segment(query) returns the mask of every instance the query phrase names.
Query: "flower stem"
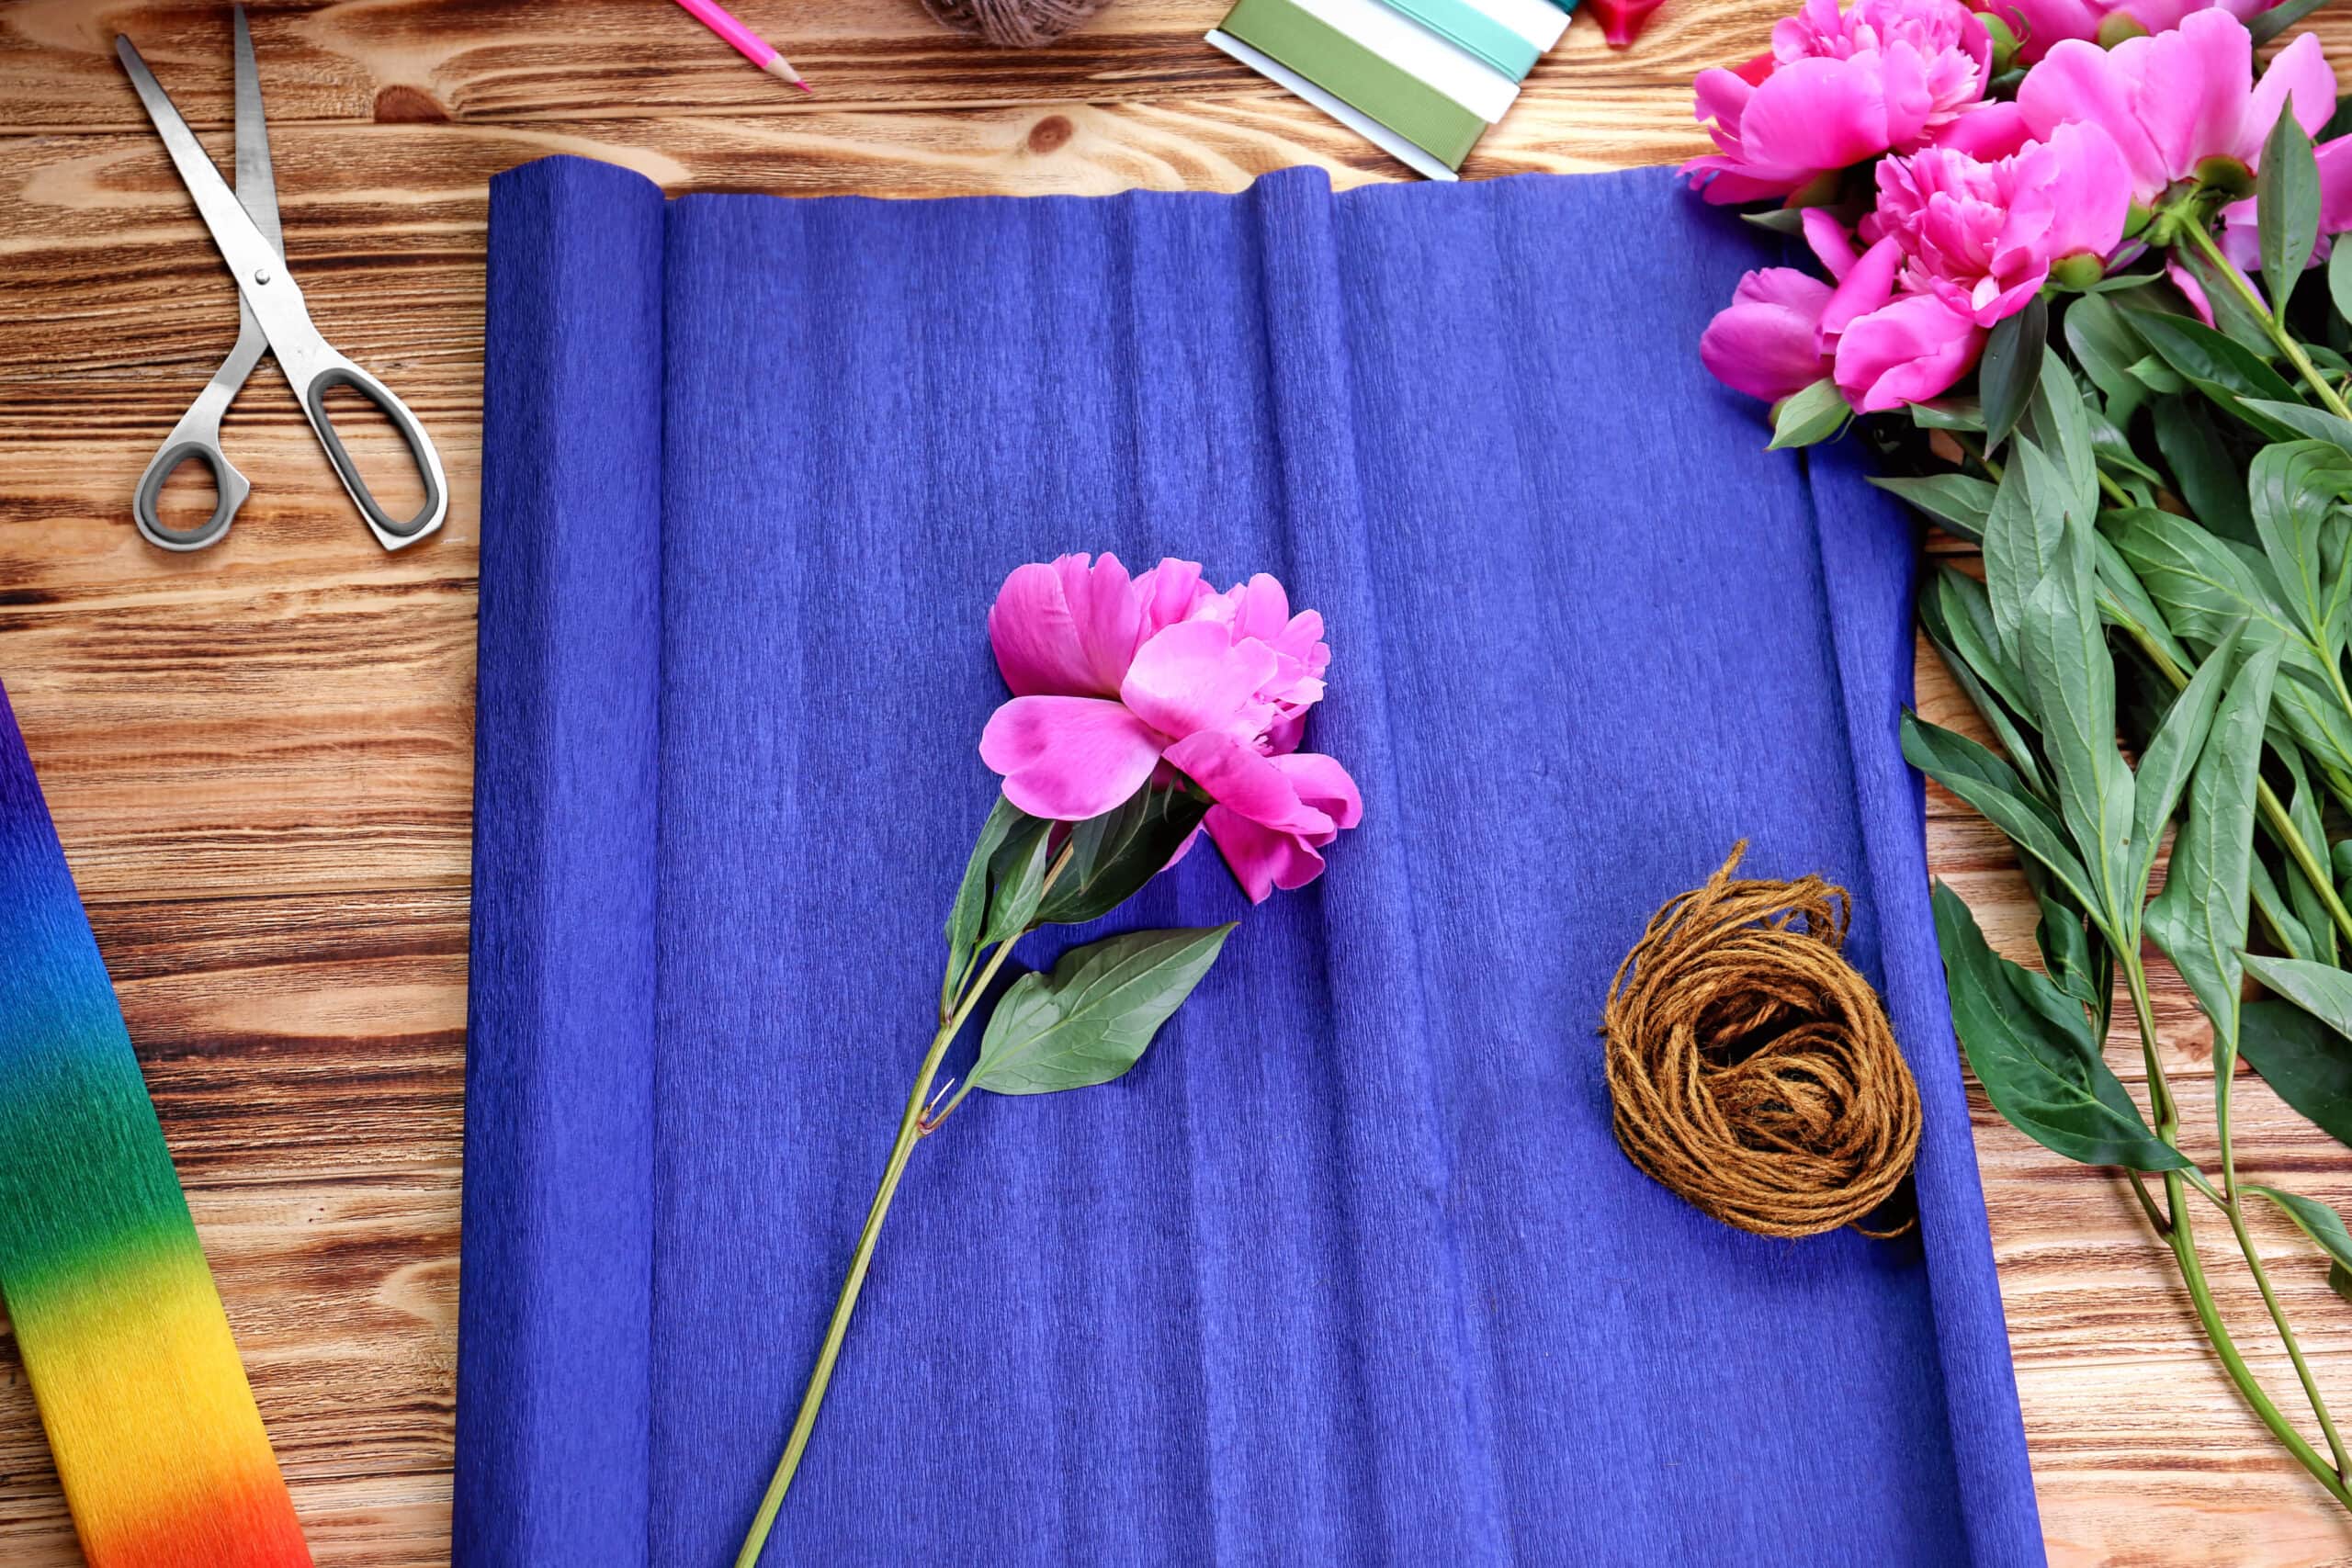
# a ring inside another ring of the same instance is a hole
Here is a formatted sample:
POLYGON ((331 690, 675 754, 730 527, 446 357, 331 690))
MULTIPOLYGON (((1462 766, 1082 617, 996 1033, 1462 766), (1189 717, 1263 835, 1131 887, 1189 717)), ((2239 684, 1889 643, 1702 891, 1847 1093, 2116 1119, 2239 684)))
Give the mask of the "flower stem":
POLYGON ((2352 1510, 2352 1492, 2342 1476, 2290 1424, 2257 1382, 2245 1362, 2217 1309, 2196 1249, 2188 1212, 2182 1201, 2182 1188, 2178 1172, 2166 1172, 2165 1179, 2175 1219, 2169 1241, 2199 1322, 2232 1381, 2267 1428, 2342 1506, 2352 1510))
POLYGON ((2330 412, 2352 422, 2352 409, 2320 374, 2300 344, 2285 328, 2239 270, 2226 260, 2201 224, 2190 223, 2183 227, 2191 243, 2216 270, 2225 276, 2263 324, 2267 333, 2330 412))
MULTIPOLYGON (((933 1037, 901 1117, 886 1168, 871 1204, 784 1451, 734 1564, 736 1568, 755 1568, 809 1440, 888 1210, 912 1152, 923 1131, 923 1113, 944 1056, 1023 933, 1001 941, 933 1037)), ((1048 890, 1071 857, 1067 844, 1049 870, 1040 891, 1048 890)))
MULTIPOLYGON (((2228 1132, 2226 1079, 2221 1079, 2215 1115, 2222 1133, 2226 1198, 2199 1179, 2198 1186, 2224 1209, 2336 1460, 2333 1468, 2286 1419, 2246 1366, 2215 1305, 2196 1247, 2185 1188, 2188 1173, 2175 1169, 2164 1173, 2166 1201, 2159 1235, 2169 1243, 2202 1327, 2230 1377, 2259 1418, 2342 1506, 2352 1510, 2352 1489, 2346 1488, 2342 1444, 2244 1225, 2232 1168, 2228 1132)), ((2177 1144, 2177 1107, 2159 1063, 2156 1033, 2143 966, 2135 953, 2125 957, 2126 978, 2148 1066, 2152 1105, 2156 1111, 2158 1137, 2168 1146, 2177 1144)), ((2152 1223, 2159 1218, 2149 1204, 2152 1223)))

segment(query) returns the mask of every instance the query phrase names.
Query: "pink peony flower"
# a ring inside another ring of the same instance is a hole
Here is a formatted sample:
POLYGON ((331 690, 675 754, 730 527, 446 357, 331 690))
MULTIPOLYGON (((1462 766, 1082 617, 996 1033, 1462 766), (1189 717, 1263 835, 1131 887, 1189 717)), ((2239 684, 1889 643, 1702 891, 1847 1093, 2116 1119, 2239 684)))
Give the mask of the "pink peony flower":
POLYGON ((1843 12, 1833 0, 1806 0, 1801 11, 1775 25, 1771 51, 1738 72, 1711 68, 1696 79, 1696 112, 1721 151, 1686 163, 1681 169, 1713 203, 1732 203, 1789 196, 1827 172, 1841 170, 1887 152, 1908 152, 1940 138, 1968 116, 1982 109, 1992 50, 1990 35, 1961 0, 1860 0, 1843 12))
POLYGON ((1899 284, 1906 292, 1933 294, 1979 326, 1988 327, 2024 307, 2047 282, 2052 264, 2083 255, 2102 263, 2122 238, 2132 194, 2121 153, 2098 125, 2069 123, 2012 155, 1988 162, 1941 147, 1883 161, 1877 166, 1878 205, 1860 227, 1865 240, 1894 239, 1904 254, 1899 284))
POLYGON ((1115 558, 1078 555, 1015 569, 989 612, 990 638, 1012 697, 991 716, 979 743, 982 760, 1003 777, 1006 798, 1033 816, 1074 821, 1105 813, 1171 770, 1214 800, 1202 824, 1252 900, 1312 881, 1325 864, 1318 851, 1362 818, 1361 797, 1346 771, 1330 758, 1298 751, 1306 710, 1322 698, 1329 654, 1318 614, 1292 612, 1281 583, 1262 573, 1222 594, 1206 589, 1196 564, 1170 559, 1132 580, 1115 558))
POLYGON ((2277 0, 1996 0, 1982 7, 2008 24, 2018 38, 2018 62, 2030 65, 2044 58, 2055 44, 2068 40, 2096 41, 2109 16, 2122 16, 2152 34, 2177 29, 2189 15, 2218 8, 2245 21, 2271 7, 2277 0))
POLYGON ((1700 355, 1710 373, 1736 390, 1770 402, 1784 399, 1832 372, 1835 348, 1824 348, 1820 330, 1821 316, 1833 292, 1830 285, 1796 268, 1776 267, 1747 272, 1737 285, 1732 304, 1716 315, 1700 339, 1700 355))
POLYGON ((2025 76, 2017 102, 2030 135, 2046 141, 2060 124, 2096 124, 2111 137, 2127 167, 2134 198, 2152 207, 2173 182, 2191 177, 2205 159, 2226 156, 2252 168, 2283 107, 2291 99, 2297 121, 2314 135, 2333 115, 2336 85, 2314 35, 2301 35, 2273 59, 2258 84, 2254 80, 2252 41, 2244 23, 2223 10, 2189 14, 2177 30, 2126 40, 2109 51, 2081 41, 2061 41, 2025 76))

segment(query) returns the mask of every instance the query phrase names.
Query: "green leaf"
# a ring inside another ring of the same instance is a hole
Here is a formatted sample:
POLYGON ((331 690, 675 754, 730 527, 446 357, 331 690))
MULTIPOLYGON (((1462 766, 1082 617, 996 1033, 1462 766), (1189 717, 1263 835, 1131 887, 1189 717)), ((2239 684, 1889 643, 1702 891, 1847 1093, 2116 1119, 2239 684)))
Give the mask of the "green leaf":
POLYGON ((2308 928, 2286 904, 2270 872, 2258 854, 2250 863, 2249 891, 2252 907, 2270 931, 2287 956, 2301 959, 2312 959, 2314 954, 2308 928))
POLYGON ((1933 890, 1937 930, 1950 983, 1954 1025, 1968 1059, 1994 1108, 2018 1130, 2053 1151, 2084 1163, 2155 1171, 2186 1168, 2190 1162, 2154 1135, 2098 1049, 2083 1005, 2043 977, 1993 953, 1963 901, 1939 880, 1933 890))
POLYGON ((2304 404, 2247 399, 2246 405, 2302 437, 2331 443, 2342 451, 2352 452, 2352 423, 2335 414, 2304 404))
POLYGON ((2157 399, 2152 409, 2152 426, 2158 450, 2173 476, 2176 489, 2199 521, 2216 535, 2249 545, 2256 542, 2248 509, 2243 464, 2231 453, 2205 404, 2184 396, 2157 399))
POLYGON ((2145 909, 2144 929, 2173 962, 2214 1025, 2214 1071, 2225 1086, 2238 1044, 2242 950, 2245 946, 2256 790, 2272 688, 2280 656, 2274 646, 2248 656, 2221 702, 2192 779, 2188 820, 2176 838, 2165 886, 2145 909))
POLYGON ((2106 912, 2104 929, 2128 939, 2136 929, 2141 890, 2131 883, 2131 869, 2141 858, 2132 840, 2135 782, 2118 748, 2114 671, 2094 595, 2089 527, 2070 526, 2064 553, 2028 597, 2018 640, 2021 663, 2062 818, 2093 882, 2093 909, 2106 912))
POLYGON ((981 947, 1017 938, 1031 927, 1042 896, 1054 822, 1030 818, 1011 830, 992 859, 989 874, 992 888, 979 942, 981 947))
POLYGON ((2318 237, 2322 206, 2321 186, 2312 141, 2296 118, 2290 94, 2267 139, 2256 175, 2256 218, 2261 263, 2274 319, 2283 325, 2291 294, 2311 257, 2318 237))
POLYGON ((2020 430, 2046 453, 2054 457, 2056 468, 2066 479, 2065 502, 2070 514, 2086 520, 2095 516, 2098 505, 2098 454, 2092 424, 2079 388, 2055 348, 2047 346, 2020 430))
POLYGON ((2157 395, 2177 395, 2188 391, 2188 384, 2170 368, 2158 355, 2152 352, 2132 364, 2129 368, 2132 376, 2157 395))
POLYGON ((2332 1289, 2342 1298, 2352 1302, 2352 1232, 2348 1232, 2339 1213, 2330 1206, 2266 1184, 2243 1182, 2244 1189, 2264 1194, 2275 1204, 2329 1258, 2328 1281, 2332 1289))
MULTIPOLYGON (((2294 914, 2304 929, 2301 953, 2290 954, 2334 964, 2337 962, 2335 931, 2331 915, 2318 891, 2290 857, 2283 865, 2294 914)), ((2322 804, 2309 779, 2298 748, 2290 744, 2277 749, 2292 784, 2286 806, 2290 821, 2307 845, 2325 844, 2322 804)))
POLYGON ((1774 434, 1766 450, 1807 446, 1829 439, 1844 428, 1851 411, 1831 378, 1824 378, 1782 400, 1774 410, 1774 434))
POLYGON ((2132 413, 2149 394, 2146 385, 2132 374, 2131 366, 2151 352, 2111 301, 2096 293, 2075 300, 2064 314, 2063 335, 2086 375, 2108 399, 2107 415, 2119 425, 2127 423, 2132 413))
POLYGON ((989 890, 989 869, 997 851, 1018 824, 1031 820, 1000 793, 974 844, 944 928, 949 954, 946 977, 943 989, 943 1005, 951 1001, 976 952, 989 890))
POLYGON ((2328 265, 2328 286, 2331 301, 2339 319, 2352 321, 2352 254, 2347 254, 2346 246, 2338 245, 2332 250, 2328 265))
POLYGON ((2022 676, 2008 668, 1990 645, 1989 609, 1984 610, 1985 628, 1981 634, 1959 590, 1947 590, 1942 579, 1948 576, 1972 587, 1981 601, 1983 585, 1946 567, 1920 597, 1918 615, 1921 629, 1954 680, 2001 743, 2003 752, 2034 798, 2046 800, 2046 787, 2026 726, 2017 718, 1996 682, 2022 684, 2022 676))
POLYGON ((2136 309, 2125 311, 2133 326, 2167 365, 2218 404, 2272 434, 2289 434, 2266 421, 2257 410, 2250 410, 2242 400, 2298 400, 2292 388, 2262 358, 2233 339, 2184 317, 2136 309))
POLYGON ((2245 1003, 2242 1010, 2240 1053, 2286 1104, 2340 1143, 2352 1146, 2352 1040, 2296 1006, 2279 1000, 2245 1003))
POLYGON ((2322 534, 2329 532, 2331 545, 2342 531, 2336 507, 2352 491, 2352 456, 2325 441, 2301 440, 2266 446, 2248 467, 2247 484, 2254 526, 2287 605, 2317 651, 2324 657, 2341 657, 2345 607, 2343 574, 2328 572, 2322 534))
POLYGON ((2277 38, 2286 29, 2318 9, 2324 0, 2288 0, 2283 4, 2253 17, 2246 26, 2255 48, 2259 49, 2277 38))
POLYGON ((1922 477, 1872 478, 1869 482, 1895 495, 1922 513, 1973 542, 1980 540, 1996 487, 1985 480, 1955 472, 1922 477))
POLYGON ((2104 1010, 2112 995, 2112 977, 2108 947, 2089 941, 2083 911, 2061 897, 2038 892, 2036 900, 2041 912, 2035 937, 2049 976, 2060 989, 2088 1010, 2104 1010))
POLYGON ((1997 632, 1985 584, 1949 566, 1938 568, 1928 592, 1922 595, 1923 608, 1932 608, 1936 626, 1947 637, 1956 653, 2012 713, 2022 716, 2030 712, 2022 671, 1998 650, 1997 632))
POLYGON ((2162 611, 2172 630, 2188 642, 2211 647, 2240 621, 2252 622, 2252 646, 2301 635, 2244 558, 2193 522, 2154 509, 2118 509, 2102 513, 2102 526, 2126 563, 2162 611))
POLYGON ((2143 752, 2136 777, 2132 837, 2136 855, 2130 885, 2135 897, 2144 891, 2164 831, 2202 752, 2225 680, 2236 639, 2234 631, 2204 662, 2173 703, 2143 752))
POLYGON ((1973 433, 1984 433, 1985 425, 1981 401, 1975 398, 1956 396, 1936 399, 1906 405, 1916 425, 1921 428, 1973 433))
POLYGON ((1148 784, 1111 812, 1078 824, 1072 830, 1072 862, 1041 903, 1035 918, 1040 923, 1079 924, 1107 915, 1140 889, 1166 865, 1201 823, 1209 803, 1187 790, 1156 788, 1148 784))
POLYGON ((2243 955, 2244 968, 2271 991, 2289 1000, 2340 1034, 2352 1033, 2352 974, 2330 964, 2250 953, 2243 955))
POLYGON ((2177 668, 2187 670, 2198 662, 2174 635, 2164 615, 2116 545, 2103 532, 2096 541, 2097 573, 2103 617, 2133 636, 2154 643, 2177 668))
POLYGON ((1035 1094, 1101 1084, 1119 1077, 1133 1066, 1161 1026, 1189 995, 1210 967, 1235 924, 1208 928, 1136 931, 1087 944, 1063 953, 1049 976, 1024 974, 1009 988, 995 1008, 967 1083, 1001 1094, 1035 1094))
POLYGON ((2141 479, 2152 483, 2162 483, 2164 475, 2134 450, 2123 430, 2108 416, 2090 409, 2089 421, 2096 457, 2102 468, 2128 478, 2141 479))
POLYGON ((2027 602, 2047 575, 2058 567, 2067 536, 2067 486, 2055 466, 2032 441, 2017 438, 1987 516, 1983 545, 1988 594, 2003 650, 2017 657, 2027 602))
POLYGON ((1794 237, 1802 234, 1804 209, 1784 207, 1758 212, 1748 212, 1739 215, 1747 221, 1759 228, 1777 234, 1794 237))
POLYGON ((2023 415, 2039 380, 2047 339, 2048 306, 2038 295, 2023 308, 1993 326, 1979 366, 1979 385, 1985 425, 1986 450, 1993 451, 2007 437, 2023 415))
POLYGON ((2046 867, 2066 892, 2108 931, 2101 910, 2105 907, 2092 897, 2092 879, 2067 842, 2064 830, 2050 809, 2030 795, 2012 769, 1985 748, 1969 739, 1925 722, 1907 711, 1901 720, 1902 750, 1910 763, 1991 821, 2015 843, 2046 867))
POLYGON ((2233 265, 2225 268, 2192 247, 2182 245, 2170 252, 2170 260, 2192 277, 2204 295, 2215 328, 2261 362, 2276 363, 2278 348, 2270 336, 2271 325, 2267 310, 2251 301, 2238 286, 2243 275, 2233 265))

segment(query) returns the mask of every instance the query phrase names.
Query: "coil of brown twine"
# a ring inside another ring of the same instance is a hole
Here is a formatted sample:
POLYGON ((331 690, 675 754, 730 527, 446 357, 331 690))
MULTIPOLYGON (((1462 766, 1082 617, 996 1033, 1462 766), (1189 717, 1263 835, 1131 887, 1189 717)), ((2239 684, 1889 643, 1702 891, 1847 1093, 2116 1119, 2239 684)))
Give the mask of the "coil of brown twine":
POLYGON ((1027 48, 1052 43, 1098 12, 1106 0, 923 0, 924 8, 934 19, 955 30, 974 35, 997 47, 1027 48))
POLYGON ((1816 875, 1791 882, 1732 879, 1747 845, 1743 840, 1704 886, 1671 900, 1656 914, 1613 978, 1602 1019, 1615 1134, 1626 1155, 1646 1173, 1713 1217, 1756 1234, 1795 1238, 1853 1224, 1867 1235, 1894 1235, 1910 1224, 1870 1232, 1860 1222, 1896 1192, 1916 1156, 1921 1118, 1917 1089, 1875 992, 1842 955, 1851 897, 1816 875))

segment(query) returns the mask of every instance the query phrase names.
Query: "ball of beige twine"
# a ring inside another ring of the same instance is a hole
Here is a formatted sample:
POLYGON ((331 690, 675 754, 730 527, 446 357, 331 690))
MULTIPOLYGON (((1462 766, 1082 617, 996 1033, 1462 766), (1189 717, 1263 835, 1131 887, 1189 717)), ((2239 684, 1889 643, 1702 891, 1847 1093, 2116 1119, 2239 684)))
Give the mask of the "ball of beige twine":
POLYGON ((1912 1222, 1872 1232, 1860 1223, 1894 1195, 1914 1162, 1922 1121, 1916 1085, 1874 990, 1840 953, 1849 918, 1850 896, 1814 875, 1790 882, 1731 879, 1747 846, 1744 840, 1705 886, 1677 897, 1658 911, 1613 978, 1602 1020, 1615 1134, 1625 1153, 1645 1172, 1713 1218, 1760 1235, 1796 1238, 1851 1224, 1867 1235, 1896 1235, 1912 1222))
POLYGON ((1052 43, 1095 15, 1106 0, 923 0, 924 7, 933 18, 955 30, 973 35, 996 47, 1028 48, 1052 43))

